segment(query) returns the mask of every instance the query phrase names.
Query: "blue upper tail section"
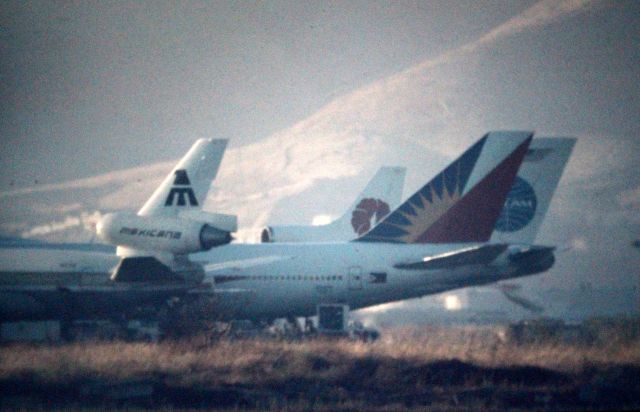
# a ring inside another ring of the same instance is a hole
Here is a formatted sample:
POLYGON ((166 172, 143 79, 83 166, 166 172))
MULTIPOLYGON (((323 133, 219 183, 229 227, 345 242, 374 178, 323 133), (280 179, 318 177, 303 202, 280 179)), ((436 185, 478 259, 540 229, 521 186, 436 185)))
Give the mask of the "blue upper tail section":
POLYGON ((435 206, 449 207, 462 196, 470 176, 477 162, 483 147, 489 135, 487 134, 472 146, 457 159, 407 200, 370 231, 356 240, 363 241, 378 241, 400 243, 407 243, 407 237, 412 235, 411 230, 413 223, 410 218, 420 216, 420 220, 424 220, 424 211, 428 205, 431 209, 435 206))

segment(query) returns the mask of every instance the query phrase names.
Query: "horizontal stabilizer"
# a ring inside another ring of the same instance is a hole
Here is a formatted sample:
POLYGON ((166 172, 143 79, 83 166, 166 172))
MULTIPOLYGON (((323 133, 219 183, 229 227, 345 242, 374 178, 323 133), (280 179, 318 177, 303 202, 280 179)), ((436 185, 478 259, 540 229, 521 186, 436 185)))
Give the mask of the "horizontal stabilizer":
POLYGON ((519 263, 525 261, 536 261, 554 252, 556 248, 553 246, 548 246, 530 245, 523 249, 516 252, 511 252, 509 256, 509 260, 514 263, 519 263))
POLYGON ((399 269, 416 270, 428 270, 449 269, 461 266, 481 264, 488 264, 492 262, 502 253, 507 249, 507 245, 503 244, 486 244, 488 245, 475 246, 457 250, 423 258, 421 261, 415 262, 395 264, 394 267, 399 269))
POLYGON ((542 313, 545 309, 541 306, 524 297, 517 294, 513 291, 508 289, 502 289, 502 292, 506 299, 519 306, 531 312, 536 313, 542 313))
POLYGON ((545 271, 552 267, 555 261, 554 251, 556 247, 532 245, 533 246, 527 246, 519 250, 515 247, 510 248, 509 253, 509 260, 511 265, 518 267, 518 271, 523 274, 533 274, 545 271))
POLYGON ((122 259, 111 276, 111 280, 117 282, 149 282, 153 283, 170 282, 180 282, 184 279, 176 274, 154 257, 145 256, 143 257, 127 257, 122 259))

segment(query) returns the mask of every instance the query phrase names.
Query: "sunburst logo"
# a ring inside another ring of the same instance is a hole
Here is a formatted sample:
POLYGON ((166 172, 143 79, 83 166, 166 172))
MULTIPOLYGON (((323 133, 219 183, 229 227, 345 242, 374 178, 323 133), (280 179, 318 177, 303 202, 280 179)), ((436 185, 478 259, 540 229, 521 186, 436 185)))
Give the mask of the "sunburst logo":
POLYGON ((354 230, 358 235, 362 235, 370 230, 374 219, 376 224, 389 214, 390 210, 389 205, 385 202, 383 200, 370 198, 363 198, 352 213, 351 224, 354 230))
POLYGON ((429 231, 461 198, 488 135, 482 138, 460 157, 408 199, 397 209, 384 218, 381 222, 363 236, 358 239, 360 241, 402 243, 426 243, 430 235, 429 231))
POLYGON ((389 224, 395 226, 397 232, 401 234, 395 240, 405 243, 414 243, 424 233, 460 199, 462 190, 457 180, 454 185, 447 185, 443 183, 436 188, 436 185, 432 183, 427 185, 420 191, 413 196, 410 201, 398 210, 398 214, 389 224))
POLYGON ((429 192, 427 196, 423 195, 424 190, 417 193, 420 200, 417 207, 412 207, 411 210, 398 210, 406 220, 407 234, 397 239, 406 243, 414 243, 425 232, 460 199, 461 189, 457 184, 450 191, 444 184, 441 192, 437 193, 432 185, 428 185, 425 189, 429 192))
POLYGON ((442 173, 407 200, 401 207, 392 213, 379 225, 368 234, 369 240, 376 241, 407 243, 416 243, 438 219, 442 217, 461 197, 463 191, 464 183, 460 181, 459 174, 454 167, 450 173, 442 173))

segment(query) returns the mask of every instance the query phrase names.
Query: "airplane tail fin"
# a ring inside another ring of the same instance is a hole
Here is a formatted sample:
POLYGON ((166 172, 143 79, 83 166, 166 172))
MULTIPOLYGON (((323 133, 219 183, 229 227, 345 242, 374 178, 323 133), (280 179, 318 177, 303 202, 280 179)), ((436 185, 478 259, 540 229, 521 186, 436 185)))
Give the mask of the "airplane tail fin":
POLYGON ((532 132, 507 131, 488 133, 432 180, 419 190, 371 230, 356 240, 374 242, 411 243, 449 243, 484 242, 489 239, 504 203, 507 193, 513 184, 514 178, 531 142, 532 132))
POLYGON ((325 225, 313 226, 271 226, 264 228, 261 234, 262 243, 279 242, 315 242, 338 241, 349 241, 368 231, 370 227, 381 220, 392 210, 400 204, 406 171, 405 167, 381 167, 356 199, 352 206, 339 218, 325 225))
POLYGON ((354 238, 365 233, 374 225, 385 217, 392 210, 399 206, 402 196, 406 172, 406 168, 402 167, 381 167, 353 203, 342 216, 329 224, 334 226, 354 238))
POLYGON ((520 243, 533 244, 548 209, 551 200, 577 139, 573 138, 534 138, 532 142, 520 168, 513 186, 509 192, 501 213, 491 237, 491 241, 506 243, 520 243))
POLYGON ((212 182, 216 175, 228 141, 216 139, 199 139, 171 171, 152 195, 138 212, 138 216, 177 216, 179 212, 198 210, 202 207, 212 182))

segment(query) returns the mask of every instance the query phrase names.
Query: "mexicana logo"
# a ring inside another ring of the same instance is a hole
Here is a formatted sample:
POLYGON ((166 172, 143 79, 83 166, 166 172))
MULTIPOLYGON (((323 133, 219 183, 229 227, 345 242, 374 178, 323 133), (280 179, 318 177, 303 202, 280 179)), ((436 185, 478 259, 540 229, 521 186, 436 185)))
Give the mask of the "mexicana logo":
POLYGON ((495 230, 502 232, 512 232, 517 231, 525 227, 534 217, 537 206, 537 199, 534 190, 528 182, 518 176, 516 179, 512 188, 508 194, 503 208, 496 224, 495 230))
POLYGON ((175 177, 174 183, 165 202, 165 206, 174 206, 174 198, 176 201, 176 206, 187 206, 187 200, 190 206, 199 206, 194 192, 190 185, 190 181, 187 174, 186 170, 182 169, 174 171, 175 177))

